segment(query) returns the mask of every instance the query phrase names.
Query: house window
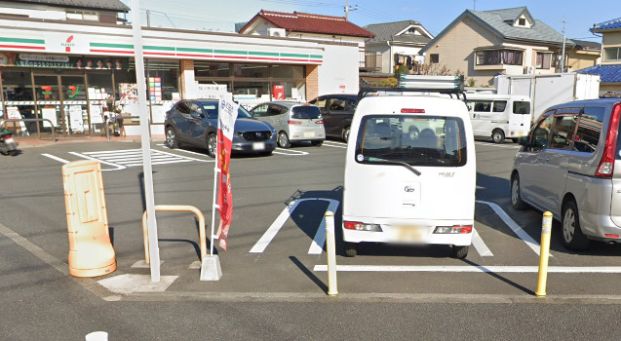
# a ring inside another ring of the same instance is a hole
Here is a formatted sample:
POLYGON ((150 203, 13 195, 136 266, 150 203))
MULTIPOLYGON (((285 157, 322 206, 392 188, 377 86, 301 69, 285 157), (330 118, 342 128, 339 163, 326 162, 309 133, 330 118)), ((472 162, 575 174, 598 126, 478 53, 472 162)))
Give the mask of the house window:
POLYGON ((523 52, 514 50, 487 50, 485 51, 480 51, 476 52, 476 65, 498 65, 502 64, 511 65, 522 65, 522 58, 523 52))
POLYGON ((430 54, 430 61, 432 64, 436 64, 439 63, 439 54, 430 54))
POLYGON ((405 33, 405 34, 414 35, 420 35, 420 34, 416 29, 415 27, 410 27, 405 33))
POLYGON ((621 47, 616 47, 612 48, 606 48, 604 49, 605 59, 607 61, 617 61, 621 60, 621 47))
POLYGON ((526 19, 524 18, 520 18, 518 21, 518 25, 521 26, 526 26, 526 19))
POLYGON ((549 53, 537 52, 536 59, 536 68, 539 69, 550 69, 552 65, 553 54, 549 53))
POLYGON ((97 12, 88 11, 72 10, 67 10, 66 13, 66 18, 69 20, 74 20, 95 21, 99 21, 99 16, 97 12))

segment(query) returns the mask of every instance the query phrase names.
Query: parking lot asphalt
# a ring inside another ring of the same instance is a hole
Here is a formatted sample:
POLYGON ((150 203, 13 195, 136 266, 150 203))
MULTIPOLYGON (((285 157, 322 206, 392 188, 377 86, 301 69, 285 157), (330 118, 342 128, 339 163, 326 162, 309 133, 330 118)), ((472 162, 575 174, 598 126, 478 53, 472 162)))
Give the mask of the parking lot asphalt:
MULTIPOLYGON (((191 266, 199 259, 197 226, 191 215, 172 213, 157 214, 162 276, 169 276, 171 283, 163 293, 140 289, 129 293, 108 284, 116 280, 132 282, 132 275, 148 276, 150 269, 136 266, 144 257, 140 216, 144 210, 139 145, 131 143, 105 143, 69 144, 27 149, 18 157, 1 159, 2 207, 1 224, 53 258, 66 263, 68 247, 64 204, 60 172, 63 162, 94 158, 102 162, 109 221, 119 270, 103 278, 97 278, 96 291, 104 298, 157 300, 186 299, 190 297, 264 297, 291 299, 298 297, 321 297, 326 289, 325 257, 320 230, 323 214, 329 207, 336 208, 336 227, 340 226, 340 213, 345 156, 345 144, 328 140, 322 147, 298 146, 287 150, 279 149, 271 156, 236 156, 231 165, 235 210, 228 252, 219 252, 224 276, 217 282, 199 282, 199 270, 191 266)), ((515 211, 510 207, 509 180, 513 157, 519 146, 512 144, 495 145, 477 141, 477 171, 476 242, 465 260, 450 259, 448 248, 439 246, 415 247, 363 244, 356 258, 344 258, 340 230, 336 230, 339 292, 369 298, 432 295, 531 297, 536 283, 541 213, 533 210, 515 211)), ((553 230, 548 288, 549 297, 585 297, 616 296, 621 286, 617 279, 621 274, 620 247, 596 242, 590 251, 578 254, 566 250, 561 244, 557 223, 553 230)), ((195 205, 204 213, 209 224, 212 193, 213 161, 200 150, 171 150, 159 143, 153 143, 155 204, 195 205)))

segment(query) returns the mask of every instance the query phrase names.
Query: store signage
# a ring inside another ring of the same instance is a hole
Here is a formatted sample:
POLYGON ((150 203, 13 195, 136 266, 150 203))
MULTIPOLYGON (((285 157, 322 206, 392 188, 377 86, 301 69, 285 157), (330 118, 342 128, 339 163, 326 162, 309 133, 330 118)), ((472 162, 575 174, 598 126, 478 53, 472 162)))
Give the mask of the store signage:
POLYGON ((63 53, 82 54, 90 52, 89 38, 87 36, 69 33, 50 33, 45 36, 46 37, 45 42, 46 51, 51 52, 63 53))
POLYGON ((69 61, 69 56, 53 55, 40 54, 24 53, 20 53, 19 56, 19 60, 26 61, 50 62, 64 63, 68 63, 69 61))

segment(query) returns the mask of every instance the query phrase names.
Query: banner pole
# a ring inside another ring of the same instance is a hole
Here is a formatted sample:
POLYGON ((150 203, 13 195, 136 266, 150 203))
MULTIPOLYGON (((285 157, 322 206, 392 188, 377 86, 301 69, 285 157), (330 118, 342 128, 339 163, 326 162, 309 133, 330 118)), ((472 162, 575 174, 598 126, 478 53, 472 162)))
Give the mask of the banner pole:
MULTIPOLYGON (((219 156, 218 149, 219 139, 220 138, 216 137, 216 142, 215 159, 214 168, 213 191, 212 211, 211 220, 210 247, 210 254, 212 257, 214 253, 215 235, 214 237, 216 211, 218 207, 217 202, 218 175, 220 171, 218 167, 218 160, 219 156)), ((220 128, 220 121, 218 118, 218 131, 220 128)))

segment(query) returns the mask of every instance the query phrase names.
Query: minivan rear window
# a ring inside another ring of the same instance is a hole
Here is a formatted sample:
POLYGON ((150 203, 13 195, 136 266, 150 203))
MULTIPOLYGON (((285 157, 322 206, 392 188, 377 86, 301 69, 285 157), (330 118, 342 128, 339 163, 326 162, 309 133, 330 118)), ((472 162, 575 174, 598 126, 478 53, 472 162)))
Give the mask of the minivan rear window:
POLYGON ((321 117, 321 113, 319 108, 315 106, 312 106, 307 105, 303 106, 299 106, 293 107, 292 112, 291 118, 298 119, 317 119, 321 117))
POLYGON ((530 102, 524 101, 516 101, 514 102, 513 103, 513 112, 514 114, 525 115, 529 115, 530 113, 530 102))
POLYGON ((581 152, 592 153, 596 150, 602 131, 605 112, 605 107, 585 107, 582 114, 579 117, 577 130, 574 139, 574 150, 581 152))
POLYGON ((369 164, 387 164, 393 162, 405 162, 413 166, 457 167, 465 165, 467 160, 467 153, 464 123, 460 118, 436 116, 376 115, 363 117, 357 139, 355 158, 357 162, 369 164))

